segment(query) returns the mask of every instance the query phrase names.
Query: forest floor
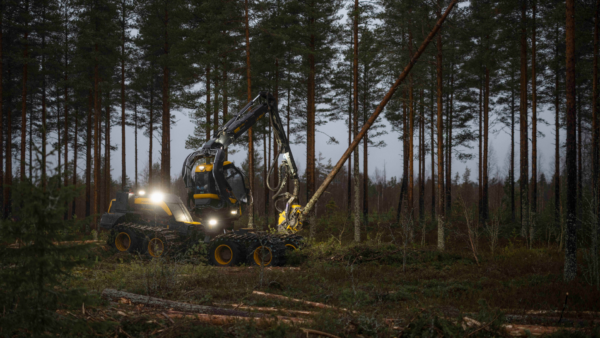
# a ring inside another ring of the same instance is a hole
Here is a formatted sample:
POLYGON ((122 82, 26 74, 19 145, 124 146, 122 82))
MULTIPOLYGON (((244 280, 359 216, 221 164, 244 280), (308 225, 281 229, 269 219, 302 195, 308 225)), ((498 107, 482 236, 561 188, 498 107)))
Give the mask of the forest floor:
POLYGON ((136 304, 125 298, 116 302, 104 300, 72 314, 93 321, 111 321, 108 337, 248 337, 253 336, 276 337, 344 337, 455 336, 484 337, 541 335, 557 337, 599 336, 600 308, 600 290, 587 283, 583 273, 573 282, 563 283, 563 253, 554 248, 527 248, 517 241, 505 240, 493 256, 489 253, 479 253, 476 261, 465 241, 456 242, 441 254, 434 246, 413 245, 405 247, 383 242, 376 236, 358 245, 333 238, 313 244, 294 253, 288 260, 288 266, 279 268, 240 267, 218 268, 206 265, 202 255, 186 259, 152 260, 116 252, 99 242, 95 265, 76 271, 82 278, 77 282, 98 296, 107 288, 174 301, 268 314, 272 320, 248 320, 241 318, 219 323, 168 308, 158 309, 136 304), (321 304, 317 305, 266 296, 255 292, 263 292, 321 304))

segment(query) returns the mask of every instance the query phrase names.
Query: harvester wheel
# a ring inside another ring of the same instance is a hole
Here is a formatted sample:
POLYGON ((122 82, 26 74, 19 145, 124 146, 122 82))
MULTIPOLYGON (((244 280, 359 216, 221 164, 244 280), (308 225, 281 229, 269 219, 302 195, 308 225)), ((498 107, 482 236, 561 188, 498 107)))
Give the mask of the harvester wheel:
POLYGON ((166 254, 167 248, 167 244, 165 239, 160 236, 152 236, 146 238, 144 245, 144 250, 149 256, 153 258, 157 258, 161 257, 166 254))
POLYGON ((238 265, 242 262, 242 258, 244 257, 243 251, 239 243, 229 239, 220 239, 216 238, 210 245, 208 249, 208 257, 209 263, 215 266, 233 266, 238 265))
POLYGON ((286 248, 283 242, 279 239, 275 237, 261 237, 263 238, 254 240, 249 246, 247 261, 248 265, 255 266, 279 266, 285 264, 285 252, 286 248))
POLYGON ((292 234, 290 235, 286 235, 279 238, 283 241, 286 248, 286 251, 292 251, 300 249, 305 245, 303 237, 298 235, 292 234))
POLYGON ((126 229, 118 229, 115 231, 114 244, 118 251, 132 253, 138 249, 138 244, 139 240, 134 231, 130 229, 124 228, 126 229))

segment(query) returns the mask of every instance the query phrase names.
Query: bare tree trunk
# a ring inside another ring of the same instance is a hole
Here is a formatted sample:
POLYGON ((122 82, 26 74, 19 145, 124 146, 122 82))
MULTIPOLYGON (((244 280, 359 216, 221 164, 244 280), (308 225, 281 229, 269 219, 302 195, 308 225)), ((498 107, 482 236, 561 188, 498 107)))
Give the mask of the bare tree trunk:
MULTIPOLYGON (((419 224, 422 229, 424 228, 425 220, 425 203, 424 199, 425 181, 425 139, 424 98, 424 89, 420 89, 420 106, 419 129, 419 203, 419 224)), ((424 243, 424 236, 422 241, 424 243)))
POLYGON ((527 9, 526 0, 521 0, 522 4, 521 11, 521 51, 520 55, 521 59, 520 90, 520 179, 521 201, 521 208, 522 212, 521 219, 521 235, 526 238, 529 226, 529 198, 528 187, 529 183, 528 176, 528 143, 527 90, 527 47, 526 20, 526 13, 527 9))
MULTIPOLYGON (((560 229, 561 208, 560 187, 560 142, 559 138, 560 132, 560 111, 559 88, 559 66, 557 63, 555 70, 555 168, 554 179, 555 205, 554 220, 556 229, 560 229)), ((559 38, 558 31, 558 23, 556 29, 555 54, 555 58, 558 59, 559 38)))
MULTIPOLYGON (((368 192, 369 188, 368 163, 368 131, 363 138, 363 224, 365 232, 367 232, 368 221, 368 192)), ((367 88, 363 92, 363 126, 366 121, 367 117, 366 105, 367 100, 366 96, 367 88)))
MULTIPOLYGON (((437 216, 438 238, 438 250, 444 251, 445 247, 444 228, 444 199, 443 154, 443 136, 442 113, 443 104, 442 99, 443 91, 443 87, 442 83, 443 79, 442 74, 442 43, 441 32, 438 32, 437 37, 437 117, 437 133, 438 143, 437 147, 438 155, 438 205, 437 216)), ((438 0, 438 7, 437 16, 439 20, 441 16, 441 2, 438 0)))
MULTIPOLYGON (((27 21, 25 24, 24 42, 23 59, 23 71, 22 94, 22 104, 21 127, 21 150, 20 177, 21 181, 25 181, 25 168, 26 158, 25 160, 26 152, 26 134, 27 120, 26 116, 27 106, 27 86, 28 64, 28 47, 28 36, 29 24, 27 21)), ((29 0, 25 0, 25 10, 28 16, 29 14, 29 0)))
POLYGON ((153 136, 154 122, 153 111, 154 105, 153 107, 154 89, 154 83, 152 83, 150 89, 150 96, 149 125, 149 159, 148 186, 151 186, 153 182, 153 144, 153 136))
POLYGON ((576 112, 575 51, 575 18, 574 0, 566 0, 566 87, 567 109, 566 119, 567 121, 567 158, 566 162, 567 168, 567 204, 565 267, 564 276, 565 281, 571 281, 576 278, 577 268, 577 218, 577 167, 576 116, 576 112))
MULTIPOLYGON (((170 113, 169 91, 170 89, 169 76, 170 68, 164 65, 163 70, 162 99, 163 108, 162 121, 162 138, 161 161, 161 168, 162 186, 165 191, 169 191, 170 189, 171 178, 170 171, 170 122, 171 118, 170 113)), ((167 8, 165 4, 164 29, 164 34, 165 38, 164 43, 164 53, 168 56, 170 52, 168 42, 168 24, 169 20, 167 8)), ((168 1, 164 3, 168 5, 168 1)))
POLYGON ((450 72, 451 70, 450 79, 450 96, 448 104, 449 108, 447 114, 447 142, 446 140, 447 148, 447 152, 446 157, 447 161, 446 166, 447 167, 446 174, 446 222, 451 222, 452 206, 452 140, 453 118, 453 105, 454 83, 454 65, 452 62, 450 72))
MULTIPOLYGON (((414 108, 413 79, 412 74, 409 74, 409 110, 408 155, 408 207, 407 209, 410 220, 414 220, 414 113, 415 115, 414 108)), ((408 36, 408 44, 409 58, 412 58, 413 54, 412 45, 412 32, 410 28, 410 21, 409 19, 408 36)), ((410 233, 413 234, 413 229, 410 229, 410 233)), ((409 15, 411 12, 409 9, 409 15)))
POLYGON ((207 68, 206 66, 206 129, 205 127, 206 133, 206 139, 207 141, 211 139, 211 111, 210 113, 211 107, 211 86, 210 71, 211 69, 209 65, 207 68))
MULTIPOLYGON (((64 140, 63 138, 64 146, 64 167, 65 165, 64 174, 64 188, 68 187, 68 178, 69 180, 68 172, 68 152, 69 136, 68 138, 69 130, 69 115, 68 110, 69 100, 67 83, 68 81, 68 74, 67 70, 68 64, 68 56, 66 51, 65 53, 65 74, 64 78, 65 82, 64 89, 64 140)), ((67 206, 66 215, 66 219, 70 218, 71 212, 69 212, 69 206, 67 206)), ((73 166, 73 173, 77 169, 73 166)), ((75 135, 77 132, 75 129, 75 135)))
POLYGON ((532 221, 529 228, 529 241, 531 247, 533 244, 536 222, 537 212, 537 92, 536 81, 537 81, 536 72, 536 0, 532 0, 532 77, 532 152, 532 168, 531 191, 531 215, 532 221))
POLYGON ((139 188, 138 183, 138 128, 137 107, 137 98, 134 104, 134 135, 135 143, 134 141, 135 149, 134 159, 135 181, 135 192, 139 188))
POLYGON ((488 219, 489 198, 488 195, 488 151, 489 129, 489 86, 490 82, 489 71, 489 67, 485 66, 485 86, 484 109, 484 119, 483 124, 484 128, 483 130, 484 134, 483 157, 483 198, 482 202, 483 206, 482 219, 482 224, 486 223, 488 219))
MULTIPOLYGON (((347 189, 347 206, 348 218, 351 218, 352 214, 352 153, 348 160, 348 166, 347 189)), ((352 133, 353 121, 352 117, 353 107, 353 102, 352 93, 353 92, 349 91, 348 124, 348 146, 349 148, 352 141, 352 133)))
MULTIPOLYGON (((431 200, 431 208, 432 222, 435 222, 436 216, 436 195, 435 188, 436 184, 435 173, 435 143, 434 139, 435 135, 434 128, 435 113, 433 108, 434 106, 434 87, 432 87, 430 92, 431 108, 430 133, 431 141, 430 139, 431 149, 431 183, 432 181, 431 190, 432 195, 431 200)), ((432 73, 432 85, 434 82, 434 76, 432 73)))
MULTIPOLYGON (((591 252, 598 253, 598 230, 600 219, 600 190, 598 185, 599 179, 599 151, 598 147, 599 137, 599 131, 597 107, 598 85, 598 56, 599 34, 599 27, 598 18, 600 10, 600 0, 596 0, 596 9, 594 19, 594 40, 593 77, 592 102, 592 130, 592 160, 593 164, 592 177, 592 182, 594 198, 594 212, 597 218, 597 222, 592 224, 592 228, 591 235, 592 239, 591 248, 591 252)), ((598 264, 597 258, 594 263, 598 264)), ((0 72, 1 70, 1 63, 0 65, 0 72)))
MULTIPOLYGON (((75 113, 75 128, 73 140, 74 145, 73 146, 73 164, 72 181, 72 185, 77 187, 77 171, 78 149, 78 138, 79 118, 79 114, 75 113)), ((76 207, 77 197, 72 202, 72 206, 70 216, 76 215, 76 207)))
MULTIPOLYGON (((4 172, 3 168, 4 162, 3 133, 4 128, 3 121, 5 116, 3 110, 3 63, 2 44, 3 36, 2 32, 3 28, 3 20, 4 6, 3 1, 0 1, 0 194, 2 194, 2 202, 0 212, 0 219, 3 219, 5 214, 6 196, 4 196, 4 172)), ((7 124, 10 124, 10 113, 8 113, 7 120, 7 124)), ((9 157, 11 153, 7 152, 6 156, 9 157)), ((12 137, 9 134, 7 138, 12 137)))
POLYGON ((479 152, 478 163, 478 223, 481 224, 483 220, 483 149, 482 145, 483 127, 483 84, 480 78, 479 89, 479 103, 478 120, 479 124, 478 141, 478 148, 479 152))
MULTIPOLYGON (((359 11, 358 0, 355 0, 354 6, 353 35, 354 44, 353 49, 353 112, 354 116, 353 127, 353 135, 355 139, 358 134, 358 33, 359 11)), ((354 238, 355 242, 360 242, 361 237, 360 228, 359 199, 359 169, 358 146, 354 152, 354 170, 353 174, 354 182, 354 238)))
POLYGON ((11 196, 12 174, 12 126, 13 114, 9 111, 7 115, 7 130, 5 151, 6 155, 6 169, 4 179, 3 202, 3 213, 4 217, 8 217, 11 211, 11 196))
POLYGON ((125 34, 127 21, 126 20, 126 6, 124 1, 121 2, 122 8, 122 19, 121 23, 122 27, 121 42, 121 124, 122 140, 121 138, 122 148, 121 161, 122 166, 121 175, 122 179, 121 186, 121 190, 125 191, 127 183, 126 174, 126 134, 125 129, 126 125, 125 102, 125 60, 126 56, 125 51, 125 34))
MULTIPOLYGON (((278 103, 279 103, 278 99, 279 83, 279 68, 278 59, 276 59, 275 66, 276 70, 275 74, 275 87, 274 96, 277 107, 279 107, 278 103)), ((275 164, 273 177, 279 184, 279 171, 278 160, 275 164)), ((278 223, 278 213, 275 207, 274 203, 272 203, 272 207, 274 218, 275 225, 278 223)), ((274 139, 273 146, 273 151, 274 157, 278 155, 279 150, 278 148, 278 144, 274 139)))
POLYGON ((263 194, 264 204, 264 214, 266 219, 265 221, 265 225, 264 229, 268 229, 268 208, 269 190, 267 186, 268 161, 267 137, 267 131, 263 135, 263 176, 263 180, 262 185, 264 196, 263 194))
MULTIPOLYGON (((511 215, 511 219, 513 223, 516 221, 515 204, 515 95, 514 90, 511 85, 511 128, 511 142, 510 175, 510 195, 511 215)), ((514 72, 511 72, 511 83, 514 83, 514 72)))
POLYGON ((88 111, 86 123, 87 124, 86 135, 86 167, 85 171, 86 189, 85 216, 85 217, 89 217, 91 214, 91 186, 92 154, 91 152, 93 147, 92 134, 92 121, 93 99, 92 91, 90 88, 88 99, 88 111))
MULTIPOLYGON (((252 98, 251 93, 251 73, 250 54, 249 37, 248 0, 245 0, 245 21, 246 51, 246 60, 247 82, 247 101, 251 102, 252 98)), ((248 143, 249 141, 248 149, 249 175, 250 194, 254 195, 254 155, 253 132, 252 128, 249 128, 248 133, 248 143)), ((250 201, 248 208, 248 212, 249 220, 248 227, 253 229, 254 225, 254 210, 253 199, 251 196, 250 201)))
MULTIPOLYGON (((97 223, 98 205, 100 202, 100 141, 99 131, 100 133, 99 124, 100 115, 99 96, 99 69, 97 57, 96 56, 94 71, 94 189, 93 214, 93 220, 91 228, 93 230, 97 230, 97 223)), ((95 47, 96 55, 98 55, 98 45, 96 42, 95 47)))
POLYGON ((110 202, 111 190, 110 192, 111 184, 111 165, 110 160, 111 156, 110 147, 111 118, 110 107, 110 90, 107 90, 106 98, 105 127, 105 152, 104 159, 105 163, 104 170, 105 195, 103 200, 105 204, 104 208, 102 211, 106 210, 110 202))
MULTIPOLYGON (((306 171, 307 183, 307 202, 312 197, 316 189, 315 145, 315 113, 316 108, 315 103, 315 92, 316 86, 315 77, 316 73, 315 52, 315 35, 311 33, 309 46, 310 50, 308 56, 309 72, 308 77, 307 118, 307 167, 306 171)), ((310 216, 310 237, 313 238, 315 233, 316 227, 315 213, 313 210, 310 216)), ((314 27, 315 21, 315 17, 309 19, 310 23, 310 27, 314 27)), ((314 2, 311 0, 311 8, 314 8, 314 2)))
MULTIPOLYGON (((214 96, 214 102, 213 123, 213 134, 216 138, 217 132, 218 134, 219 120, 218 112, 219 104, 219 87, 218 76, 215 77, 214 96)), ((219 69, 214 69, 217 70, 219 69)))
MULTIPOLYGON (((227 122, 228 110, 228 79, 226 65, 226 61, 224 61, 223 64, 223 70, 222 74, 223 80, 223 115, 222 113, 223 119, 223 124, 224 126, 227 122)), ((228 154, 226 149, 226 154, 225 159, 227 160, 228 158, 228 154)))

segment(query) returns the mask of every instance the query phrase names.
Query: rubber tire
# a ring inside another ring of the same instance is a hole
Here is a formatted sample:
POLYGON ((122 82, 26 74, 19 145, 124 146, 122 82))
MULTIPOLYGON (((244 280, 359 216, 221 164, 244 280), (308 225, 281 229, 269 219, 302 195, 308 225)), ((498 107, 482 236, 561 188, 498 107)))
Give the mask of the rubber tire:
MULTIPOLYGON (((272 256, 271 260, 268 264, 264 265, 265 267, 280 266, 285 265, 285 252, 286 250, 284 242, 278 238, 274 236, 270 236, 265 239, 263 239, 264 245, 270 251, 272 256)), ((246 259, 247 265, 252 266, 259 266, 255 259, 254 254, 257 249, 263 246, 258 238, 250 243, 248 247, 248 253, 246 259)))
POLYGON ((280 238, 284 243, 285 246, 287 251, 290 245, 294 247, 294 251, 303 248, 305 245, 304 239, 303 237, 299 235, 291 234, 292 235, 287 235, 283 236, 280 238))
POLYGON ((222 267, 231 266, 236 266, 241 264, 245 255, 244 251, 239 243, 233 241, 233 240, 225 238, 223 240, 217 237, 211 241, 208 250, 208 261, 210 265, 222 267), (223 246, 227 246, 231 250, 232 256, 230 260, 226 263, 224 265, 222 260, 220 263, 216 254, 216 250, 223 246))
POLYGON ((169 244, 163 236, 154 236, 156 235, 149 236, 147 235, 144 239, 142 246, 140 249, 140 253, 145 254, 149 259, 165 257, 167 254, 169 246, 168 247, 169 244), (153 239, 159 239, 163 244, 163 252, 158 256, 154 256, 149 248, 150 242, 153 239))
POLYGON ((141 240, 132 229, 124 228, 117 228, 115 232, 115 236, 114 237, 113 242, 118 251, 130 253, 130 254, 138 252, 141 246, 141 240), (128 235, 130 240, 130 244, 128 248, 125 250, 121 250, 117 247, 116 246, 116 241, 120 233, 124 233, 128 235))

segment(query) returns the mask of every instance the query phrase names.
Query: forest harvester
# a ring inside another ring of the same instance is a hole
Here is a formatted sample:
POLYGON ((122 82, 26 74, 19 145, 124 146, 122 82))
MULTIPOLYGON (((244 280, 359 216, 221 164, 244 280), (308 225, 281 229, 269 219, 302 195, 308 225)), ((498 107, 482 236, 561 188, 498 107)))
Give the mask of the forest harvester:
POLYGON ((208 253, 210 263, 222 266, 234 265, 246 261, 251 264, 266 265, 277 265, 283 263, 286 248, 297 248, 303 238, 295 234, 302 228, 302 221, 310 215, 313 207, 390 100, 439 30, 458 0, 453 0, 404 69, 332 170, 304 207, 297 204, 299 186, 297 170, 278 112, 275 98, 270 93, 262 92, 219 130, 216 136, 186 158, 182 170, 182 174, 188 193, 188 201, 193 200, 193 212, 200 218, 200 222, 194 222, 179 198, 173 195, 155 193, 148 199, 128 193, 119 193, 107 213, 102 216, 101 226, 112 231, 109 243, 122 251, 138 250, 154 256, 164 255, 170 248, 184 248, 194 243, 203 235, 209 244, 208 253), (275 158, 276 162, 282 153, 284 159, 281 165, 279 181, 273 190, 266 179, 267 187, 275 192, 273 199, 280 214, 277 229, 280 234, 274 235, 249 229, 231 230, 231 220, 241 217, 241 203, 248 203, 249 195, 240 171, 232 164, 225 160, 227 147, 261 119, 268 112, 280 152, 275 158), (294 182, 293 194, 282 191, 289 176, 294 182), (285 200, 285 208, 279 209, 277 205, 278 200, 285 200), (162 210, 166 215, 158 224, 158 215, 162 210))
POLYGON ((284 264, 286 251, 296 249, 303 245, 303 238, 297 234, 303 224, 299 221, 300 207, 297 203, 299 186, 297 168, 277 108, 276 100, 270 93, 262 92, 244 107, 238 114, 222 127, 216 136, 186 158, 182 170, 182 175, 188 191, 188 205, 192 204, 192 213, 199 218, 199 222, 194 221, 186 206, 177 195, 155 192, 146 197, 145 192, 119 192, 102 218, 100 226, 110 231, 108 244, 120 251, 144 253, 155 258, 169 253, 183 252, 202 239, 208 244, 208 258, 211 265, 228 266, 240 264, 275 266, 284 264), (225 160, 227 147, 268 113, 280 151, 269 174, 271 175, 280 155, 284 155, 276 187, 271 187, 267 179, 267 187, 275 192, 273 198, 275 206, 280 213, 276 234, 247 229, 233 230, 233 221, 242 216, 242 204, 247 204, 251 198, 242 173, 233 163, 225 160), (293 193, 283 191, 288 178, 292 179, 294 186, 293 193), (285 202, 285 208, 279 208, 277 202, 285 202))

